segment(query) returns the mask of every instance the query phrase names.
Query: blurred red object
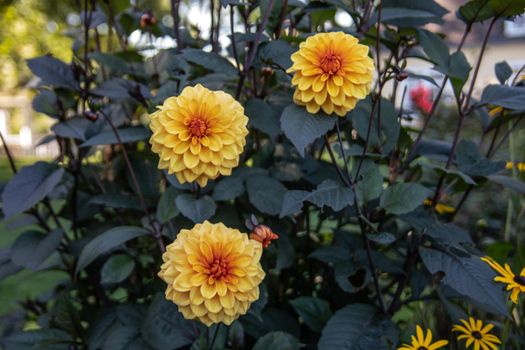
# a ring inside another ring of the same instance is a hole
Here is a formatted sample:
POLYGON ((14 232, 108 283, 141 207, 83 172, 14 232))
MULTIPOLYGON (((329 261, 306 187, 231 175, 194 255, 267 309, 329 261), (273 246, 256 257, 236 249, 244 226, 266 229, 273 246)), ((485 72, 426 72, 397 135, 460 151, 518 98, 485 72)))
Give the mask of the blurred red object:
POLYGON ((416 87, 410 91, 410 96, 411 100, 423 113, 428 114, 431 112, 433 103, 432 98, 432 93, 431 89, 422 84, 421 84, 416 87))

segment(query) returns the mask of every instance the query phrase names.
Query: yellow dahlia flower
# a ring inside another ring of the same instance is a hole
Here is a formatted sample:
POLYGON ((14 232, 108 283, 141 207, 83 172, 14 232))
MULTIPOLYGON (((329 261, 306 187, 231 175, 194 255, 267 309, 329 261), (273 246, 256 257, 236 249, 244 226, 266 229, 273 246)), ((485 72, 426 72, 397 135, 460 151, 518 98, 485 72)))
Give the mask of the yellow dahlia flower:
POLYGON ((160 156, 159 169, 168 169, 168 173, 175 174, 180 183, 196 181, 202 188, 206 185, 209 179, 214 179, 221 175, 230 175, 233 168, 239 165, 239 156, 243 150, 248 132, 247 125, 248 119, 244 114, 244 109, 232 96, 221 91, 211 91, 199 84, 193 87, 186 87, 179 96, 166 99, 163 105, 158 107, 157 111, 151 115, 150 127, 153 132, 150 142, 153 151, 160 156))
POLYGON ((178 305, 179 310, 186 319, 197 319, 209 326, 214 323, 220 322, 229 325, 241 315, 245 314, 249 308, 251 303, 259 298, 259 286, 265 275, 259 262, 262 251, 261 243, 249 239, 247 235, 235 229, 228 228, 221 223, 213 224, 206 222, 196 225, 190 230, 181 230, 174 242, 167 246, 166 251, 163 255, 164 262, 158 275, 168 284, 165 294, 167 299, 178 305))
POLYGON ((304 105, 309 113, 316 113, 321 109, 327 114, 335 113, 342 117, 349 111, 355 108, 357 101, 366 97, 370 91, 374 66, 373 60, 368 56, 369 47, 358 43, 358 39, 342 32, 333 32, 329 33, 320 33, 310 37, 300 44, 299 50, 290 56, 294 64, 286 71, 290 73, 295 72, 292 81, 292 85, 297 87, 294 93, 294 103, 304 105))
POLYGON ((483 321, 469 317, 469 321, 461 319, 460 322, 464 325, 454 325, 452 329, 453 331, 463 333, 456 338, 459 340, 466 340, 466 347, 469 348, 474 343, 474 350, 498 350, 500 346, 496 345, 501 343, 500 339, 496 336, 489 333, 494 327, 494 325, 490 323, 483 327, 483 321))
POLYGON ((416 333, 417 337, 412 335, 412 340, 411 344, 404 344, 396 350, 436 350, 442 348, 448 344, 448 340, 440 340, 436 342, 432 343, 432 332, 428 328, 425 335, 422 328, 421 328, 418 324, 416 328, 416 333))

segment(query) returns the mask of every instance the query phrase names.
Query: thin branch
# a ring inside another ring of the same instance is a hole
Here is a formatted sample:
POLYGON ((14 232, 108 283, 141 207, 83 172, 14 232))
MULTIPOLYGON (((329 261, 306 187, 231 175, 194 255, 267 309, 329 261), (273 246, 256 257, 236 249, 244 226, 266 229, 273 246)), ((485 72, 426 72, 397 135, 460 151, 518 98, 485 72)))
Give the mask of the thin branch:
POLYGON ((146 204, 143 194, 130 161, 125 147, 115 126, 107 114, 102 111, 100 112, 104 117, 110 126, 113 132, 122 151, 123 156, 131 177, 132 182, 134 186, 143 210, 154 232, 154 236, 157 240, 157 241, 162 254, 166 250, 160 232, 158 232, 158 228, 151 215, 146 204))
POLYGON ((170 1, 171 5, 171 13, 173 20, 173 29, 175 37, 177 44, 176 50, 179 54, 184 45, 181 39, 179 26, 180 26, 179 14, 179 10, 180 0, 172 0, 170 1))
POLYGON ((242 88, 247 75, 250 69, 256 54, 259 42, 261 41, 262 34, 268 22, 270 14, 273 8, 275 0, 268 0, 268 6, 265 12, 262 20, 256 33, 255 38, 249 50, 248 54, 245 59, 245 63, 236 89, 235 98, 239 99, 242 88))

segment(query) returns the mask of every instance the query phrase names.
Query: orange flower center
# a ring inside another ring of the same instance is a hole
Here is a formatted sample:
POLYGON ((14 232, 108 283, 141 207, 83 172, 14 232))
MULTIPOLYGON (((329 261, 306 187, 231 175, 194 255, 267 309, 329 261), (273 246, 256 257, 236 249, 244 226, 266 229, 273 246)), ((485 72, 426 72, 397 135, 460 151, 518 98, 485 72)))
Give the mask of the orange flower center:
POLYGON ((230 267, 227 261, 221 257, 216 257, 208 266, 208 268, 206 272, 208 273, 210 278, 214 280, 220 280, 226 277, 230 274, 230 267))
POLYGON ((326 73, 330 75, 332 75, 336 74, 339 70, 341 66, 341 60, 339 56, 331 53, 330 53, 326 55, 321 59, 321 69, 326 73))
POLYGON ((525 286, 525 277, 523 276, 515 276, 514 278, 514 282, 515 282, 522 286, 525 286))
POLYGON ((199 118, 194 118, 189 122, 188 127, 190 132, 192 136, 196 137, 200 137, 205 135, 207 133, 208 125, 207 127, 207 122, 199 118))

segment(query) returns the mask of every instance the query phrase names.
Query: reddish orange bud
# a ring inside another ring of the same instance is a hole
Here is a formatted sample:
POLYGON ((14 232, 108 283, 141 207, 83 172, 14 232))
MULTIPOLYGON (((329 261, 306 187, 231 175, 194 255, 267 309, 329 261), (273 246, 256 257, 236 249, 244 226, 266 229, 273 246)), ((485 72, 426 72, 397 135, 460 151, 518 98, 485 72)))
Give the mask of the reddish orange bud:
POLYGON ((255 227, 250 235, 250 238, 259 242, 263 245, 264 248, 266 248, 270 245, 272 240, 276 240, 280 237, 276 234, 272 232, 271 228, 265 225, 257 225, 255 227))
POLYGON ((156 23, 156 19, 154 15, 153 15, 151 11, 147 11, 143 13, 140 19, 140 24, 141 28, 144 28, 151 25, 155 25, 156 23))

